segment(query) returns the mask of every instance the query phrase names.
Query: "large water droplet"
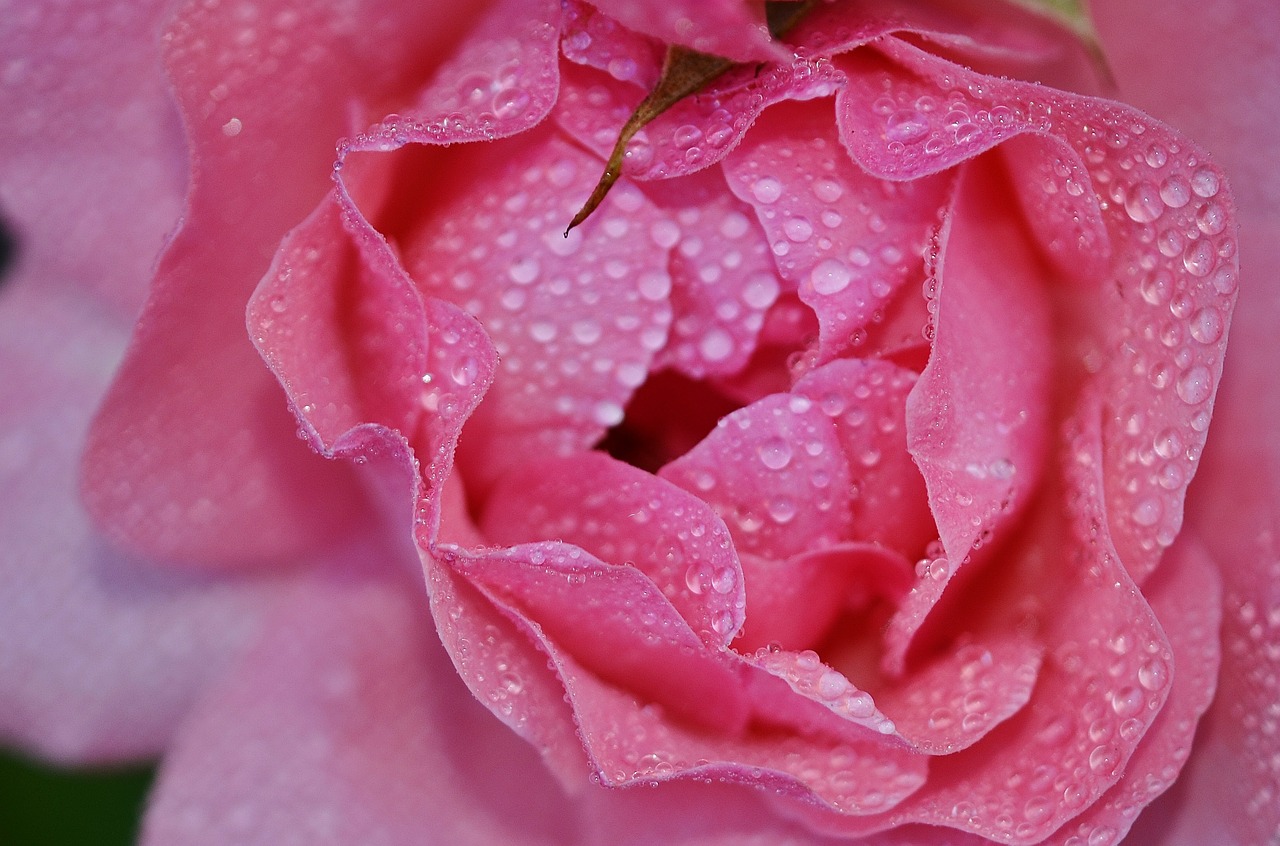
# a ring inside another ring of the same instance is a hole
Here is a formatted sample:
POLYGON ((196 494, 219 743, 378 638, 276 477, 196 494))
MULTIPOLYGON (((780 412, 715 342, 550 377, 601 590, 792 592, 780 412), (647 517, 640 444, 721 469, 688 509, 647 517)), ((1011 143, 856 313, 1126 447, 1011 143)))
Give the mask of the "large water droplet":
POLYGON ((792 447, 788 441, 780 437, 774 437, 766 440, 757 447, 757 453, 762 463, 768 468, 774 470, 779 470, 784 468, 790 463, 793 453, 792 447))
POLYGON ((766 204, 772 204, 780 198, 784 187, 778 180, 771 177, 763 177, 755 182, 751 187, 751 193, 758 202, 766 204))
POLYGON ((898 110, 889 115, 886 121, 885 137, 887 141, 903 143, 914 143, 924 138, 929 133, 929 124, 925 116, 919 112, 912 110, 898 110))
POLYGON ((1158 190, 1153 184, 1144 181, 1133 186, 1129 191, 1125 199, 1125 209, 1130 218, 1136 222, 1143 223, 1154 221, 1163 214, 1165 207, 1158 190))
POLYGON ((1179 378, 1175 388, 1178 395, 1184 402, 1194 405, 1206 401, 1212 392, 1212 378, 1209 369, 1204 366, 1195 366, 1179 378))
POLYGON ((837 293, 845 289, 852 280, 852 274, 847 265, 836 259, 828 258, 820 262, 815 266, 810 275, 810 281, 815 291, 820 294, 829 295, 837 293))

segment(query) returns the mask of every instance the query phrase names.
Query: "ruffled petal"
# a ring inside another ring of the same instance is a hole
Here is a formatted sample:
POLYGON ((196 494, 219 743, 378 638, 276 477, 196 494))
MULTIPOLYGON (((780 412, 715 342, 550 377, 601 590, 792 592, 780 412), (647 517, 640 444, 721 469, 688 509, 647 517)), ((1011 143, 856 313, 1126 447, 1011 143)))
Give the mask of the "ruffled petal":
POLYGON ((829 546, 847 538, 851 521, 849 473, 832 422, 807 398, 778 393, 725 416, 702 443, 660 471, 660 476, 682 487, 711 504, 733 533, 736 548, 748 553, 778 559, 829 546))
POLYGON ((697 51, 744 62, 785 59, 790 53, 771 39, 759 7, 730 0, 588 0, 597 8, 625 26, 655 38, 661 43, 679 45, 697 51))
POLYGON ((1276 127, 1280 122, 1280 51, 1280 18, 1266 0, 1252 0, 1218 8, 1181 0, 1171 3, 1138 2, 1094 8, 1097 26, 1124 97, 1204 144, 1227 173, 1239 210, 1241 267, 1239 306, 1233 314, 1227 363, 1203 463, 1188 500, 1187 519, 1220 566, 1225 590, 1220 688, 1180 781, 1140 819, 1132 836, 1183 846, 1211 842, 1233 846, 1272 841, 1280 835, 1278 747, 1272 708, 1280 698, 1280 623, 1270 611, 1280 606, 1280 543, 1280 446, 1274 421, 1280 418, 1280 391, 1276 390, 1280 309, 1274 270, 1280 266, 1280 173, 1274 168, 1276 127), (1206 25, 1206 14, 1217 11, 1213 26, 1206 25))
POLYGON ((744 601, 740 568, 725 525, 706 504, 669 482, 594 451, 571 457, 531 462, 503 479, 485 507, 481 525, 489 542, 509 545, 559 539, 612 564, 623 565, 643 573, 708 645, 725 646, 742 625, 744 601))
POLYGON ((724 164, 731 191, 753 207, 771 245, 780 275, 798 288, 800 299, 813 308, 821 325, 817 364, 851 350, 856 354, 873 323, 882 321, 887 302, 903 285, 918 284, 925 278, 920 255, 946 201, 947 177, 919 180, 907 184, 891 183, 870 176, 847 160, 837 138, 829 99, 809 103, 780 105, 768 110, 724 164))
MULTIPOLYGON (((1087 369, 1096 369, 1107 386, 1108 406, 1104 455, 1111 527, 1122 558, 1138 582, 1150 573, 1181 525, 1183 494, 1198 464, 1212 410, 1238 278, 1233 204, 1218 168, 1168 128, 1116 104, 969 72, 899 41, 886 38, 879 46, 898 67, 864 59, 861 70, 845 65, 851 83, 837 99, 842 138, 859 164, 884 177, 913 178, 966 159, 1018 134, 1048 135, 1064 143, 1044 145, 1043 152, 1072 148, 1091 183, 1071 188, 1083 171, 1041 161, 1040 175, 1057 174, 1055 192, 1067 197, 1080 190, 1095 193, 1111 250, 1104 274, 1094 279, 1091 293, 1072 303, 1070 330, 1087 369), (947 106, 924 113, 910 105, 926 94, 947 106), (910 137, 899 132, 903 109, 909 110, 910 137), (869 119, 883 99, 882 120, 869 119)), ((1018 147, 1011 160, 1026 167, 1026 147, 1018 147)), ((1088 246, 1064 241, 1059 247, 1071 253, 1088 246)))

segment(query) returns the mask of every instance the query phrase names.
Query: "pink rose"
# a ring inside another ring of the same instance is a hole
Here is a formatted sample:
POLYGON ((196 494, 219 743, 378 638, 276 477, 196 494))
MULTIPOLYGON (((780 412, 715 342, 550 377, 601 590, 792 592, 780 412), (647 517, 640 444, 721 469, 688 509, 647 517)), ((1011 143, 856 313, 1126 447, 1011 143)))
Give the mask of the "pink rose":
MULTIPOLYGON (((873 843, 1116 843, 1179 774, 1223 661, 1222 696, 1185 779, 1134 830, 1137 843, 1263 842, 1277 835, 1275 740, 1275 438, 1249 406, 1271 373, 1264 355, 1238 359, 1221 442, 1181 536, 1183 497, 1204 446, 1237 285, 1236 222, 1224 175, 1199 146, 1158 121, 1105 98, 1078 43, 1036 16, 967 3, 818 5, 778 45, 740 3, 497 2, 478 9, 413 5, 183 4, 163 26, 162 55, 189 144, 189 190, 181 208, 186 156, 151 48, 161 8, 17 16, 2 82, 7 101, 0 202, 19 234, 19 264, 0 305, 6 343, 0 731, 13 742, 64 761, 114 761, 165 752, 143 842, 764 843, 857 839, 873 843), (657 79, 665 43, 723 55, 736 66, 652 122, 629 148, 623 182, 580 228, 560 234, 595 182, 621 121, 657 79), (112 545, 103 544, 73 500, 75 449, 131 322, 133 340, 87 436, 83 499, 112 545), (141 314, 139 280, 180 208, 141 314)), ((1277 210, 1275 174, 1248 179, 1263 118, 1225 138, 1206 114, 1237 115, 1238 77, 1173 76, 1196 90, 1164 89, 1150 59, 1195 21, 1194 10, 1159 22, 1109 9, 1099 24, 1120 85, 1221 153, 1241 189, 1243 247, 1265 263, 1264 221, 1277 210)), ((1222 37, 1266 50, 1205 52, 1240 74, 1276 62, 1277 16, 1261 6, 1222 37)), ((1243 329, 1257 351, 1275 348, 1256 269, 1243 329)), ((1258 110, 1275 118, 1280 102, 1263 73, 1258 110)))

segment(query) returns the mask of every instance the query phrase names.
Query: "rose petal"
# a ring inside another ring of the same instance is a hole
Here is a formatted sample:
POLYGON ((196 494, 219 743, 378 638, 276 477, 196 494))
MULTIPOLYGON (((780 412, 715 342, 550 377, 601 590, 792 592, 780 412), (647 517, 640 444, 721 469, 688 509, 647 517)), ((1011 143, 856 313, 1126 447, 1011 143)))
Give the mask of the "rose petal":
POLYGON ((575 839, 573 818, 563 796, 528 749, 492 719, 456 681, 421 613, 420 593, 402 583, 349 577, 299 584, 256 647, 192 716, 181 739, 169 755, 149 807, 142 840, 146 844, 273 844, 289 842, 414 844, 439 838, 460 844, 569 843, 575 839))
POLYGON ((564 57, 572 62, 608 72, 616 80, 636 83, 644 91, 652 90, 660 78, 664 55, 663 44, 625 28, 612 18, 580 0, 565 0, 561 47, 564 57))
POLYGON ((185 224, 162 260, 147 307, 121 371, 92 430, 86 458, 86 500, 91 512, 122 542, 151 553, 220 564, 272 560, 326 543, 363 513, 346 469, 326 464, 300 445, 269 376, 245 335, 243 308, 285 229, 303 217, 327 190, 333 140, 347 130, 353 104, 404 86, 452 42, 467 12, 418 9, 397 16, 357 4, 341 11, 268 2, 254 7, 255 20, 245 22, 231 6, 185 5, 164 39, 166 61, 190 136, 194 168, 185 224), (253 138, 290 138, 288 145, 253 143, 253 138))
POLYGON ((924 278, 919 256, 945 200, 946 179, 922 180, 904 186, 869 177, 846 159, 837 139, 828 100, 779 106, 766 111, 741 146, 726 159, 725 168, 731 191, 754 207, 774 252, 780 275, 798 287, 800 298, 817 312, 821 330, 817 362, 824 362, 864 342, 869 325, 883 316, 885 303, 901 286, 924 278))
MULTIPOLYGON (((1168 637, 1173 651, 1173 666, 1169 697, 1126 766, 1122 779, 1097 802, 1045 842, 1049 844, 1070 844, 1072 836, 1104 846, 1119 842, 1127 834, 1137 812, 1170 787, 1191 751, 1191 742, 1197 721, 1212 701, 1219 661, 1219 648, 1216 635, 1220 622, 1220 578, 1212 561, 1186 535, 1167 552, 1157 573, 1144 585, 1144 592, 1168 637)), ((1131 697, 1153 682, 1152 665, 1145 674, 1140 669, 1139 688, 1116 690, 1112 709, 1131 709, 1131 697)), ((1130 726, 1121 723, 1120 732, 1130 726)))
POLYGON ((700 445, 662 469, 659 475, 707 501, 728 525, 737 549, 777 560, 847 539, 850 523, 850 484, 847 467, 832 422, 807 397, 772 395, 725 417, 700 445))
POLYGON ((1218 169, 1168 129, 1123 106, 967 72, 898 41, 884 40, 879 47, 903 67, 899 70, 877 69, 867 78, 846 67, 851 81, 844 95, 857 90, 858 79, 874 79, 888 105, 885 128, 859 119, 869 95, 841 100, 842 137, 856 159, 874 172, 904 178, 932 172, 945 163, 960 161, 1018 133, 1033 132, 1062 138, 1081 157, 1096 193, 1111 244, 1110 268, 1083 309, 1085 357, 1101 369, 1109 404, 1105 457, 1112 528, 1122 559, 1139 582, 1149 573, 1181 525, 1183 492, 1198 463, 1220 370, 1238 273, 1231 201, 1218 169), (923 91, 946 97, 957 117, 924 113, 915 139, 896 148, 890 137, 895 105, 912 102, 923 91))
MULTIPOLYGON (((758 72, 756 64, 729 69, 698 94, 679 101, 641 129, 627 146, 622 172, 626 176, 643 181, 690 175, 718 162, 737 145, 765 107, 784 100, 805 100, 832 95, 843 78, 829 62, 798 58, 782 65, 768 65, 758 72)), ((574 65, 563 66, 564 86, 554 117, 567 133, 605 159, 616 143, 619 131, 643 97, 635 86, 574 65)))
POLYGON ((448 299, 478 318, 497 348, 501 364, 493 386, 470 425, 464 447, 467 478, 482 489, 525 454, 564 454, 589 447, 623 417, 623 406, 649 370, 654 354, 665 342, 671 317, 666 252, 647 235, 660 219, 640 193, 621 185, 593 218, 564 238, 564 227, 597 177, 590 157, 549 133, 535 132, 498 144, 449 150, 448 170, 430 182, 433 198, 425 218, 403 237, 405 265, 426 293, 448 299))
POLYGON ((715 168, 679 180, 647 183, 643 189, 672 219, 659 222, 652 234, 662 244, 671 244, 672 307, 674 314, 670 339, 657 358, 656 367, 669 366, 693 378, 735 374, 743 369, 754 350, 767 313, 782 287, 762 232, 755 225, 751 209, 727 193, 721 172, 715 168))
POLYGON ((545 655, 518 626, 471 584, 433 556, 424 556, 424 566, 436 628, 454 667, 441 667, 440 672, 456 672, 478 700, 512 731, 533 745, 564 791, 581 796, 587 783, 588 765, 571 711, 565 702, 563 686, 548 665, 545 655))
MULTIPOLYGON (((508 137, 524 131, 541 122, 556 100, 558 87, 557 52, 561 5, 554 0, 497 0, 477 19, 466 36, 451 43, 446 59, 401 114, 391 114, 339 146, 343 158, 351 152, 393 150, 408 143, 443 144, 508 137)), ((464 7, 452 10, 468 16, 473 12, 464 7)))
POLYGON ((890 625, 885 665, 890 673, 900 672, 909 642, 931 607, 965 564, 1024 508, 1038 484, 1048 439, 1052 353, 1049 342, 1050 322, 1038 264, 1023 240, 1018 220, 995 198, 1005 187, 994 173, 973 166, 961 177, 953 210, 939 236, 940 249, 934 291, 936 307, 934 345, 929 364, 906 400, 908 447, 924 476, 946 559, 943 577, 926 579, 907 599, 890 625))
MULTIPOLYGON (((822 831, 861 833, 916 822, 947 826, 1010 843, 1037 843, 1097 800, 1122 777, 1129 758, 1168 698, 1172 651, 1153 611, 1131 580, 1108 539, 1101 474, 1101 399, 1090 389, 1076 409, 1064 448, 1066 490, 1057 506, 1038 509, 1026 533, 1002 554, 1006 563, 965 608, 972 630, 986 625, 1012 631, 1030 613, 1042 622, 1046 658, 1029 704, 978 744, 932 761, 928 783, 897 808, 881 817, 859 821, 814 815, 794 808, 822 831)), ((960 635, 967 627, 957 622, 950 630, 960 635)))
POLYGON ((734 648, 744 653, 768 646, 795 651, 815 648, 825 638, 838 615, 847 608, 860 608, 877 595, 897 600, 909 587, 912 575, 909 561, 876 544, 842 543, 820 550, 804 552, 782 561, 740 552, 747 597, 747 610, 744 628, 734 643, 734 648))
POLYGON ((1280 305, 1274 276, 1280 264, 1280 241, 1274 236, 1280 223, 1280 174, 1274 166, 1275 127, 1280 124, 1280 89, 1272 83, 1280 71, 1280 20, 1265 0, 1210 6, 1182 1, 1174 3, 1139 2, 1095 9, 1097 26, 1124 97, 1204 143, 1227 173, 1239 208, 1241 266, 1240 303, 1234 314, 1226 370, 1203 463, 1187 504, 1188 519, 1220 565, 1225 589, 1222 668, 1218 695, 1180 782, 1140 820, 1132 837, 1158 836, 1178 846, 1211 842, 1241 846, 1275 840, 1280 830, 1275 722, 1269 710, 1280 697, 1280 625, 1266 612, 1279 606, 1280 452, 1274 421, 1280 418, 1280 391, 1276 390, 1277 333, 1280 305))
POLYGON ((854 486, 851 538, 881 543, 906 555, 918 555, 937 532, 930 510, 923 477, 907 448, 905 403, 917 380, 915 374, 884 361, 837 360, 807 373, 795 383, 794 392, 813 401, 833 422, 854 486))
POLYGON ((441 547, 435 554, 440 561, 464 575, 522 627, 536 630, 546 652, 571 657, 595 678, 618 688, 621 696, 652 704, 700 727, 737 733, 747 724, 747 704, 734 668, 709 641, 710 634, 697 633, 645 575, 629 564, 610 565, 567 543, 549 541, 475 553, 441 547))
POLYGON ((790 53, 772 40, 759 9, 734 0, 611 0, 588 0, 598 9, 630 29, 655 38, 661 43, 677 45, 742 62, 750 62, 786 58, 790 53))
POLYGON ((480 523, 488 541, 507 545, 559 538, 613 565, 624 565, 643 573, 708 645, 724 646, 742 625, 744 600, 740 569, 724 523, 701 501, 666 481, 594 451, 567 458, 530 462, 500 481, 488 503, 480 523))

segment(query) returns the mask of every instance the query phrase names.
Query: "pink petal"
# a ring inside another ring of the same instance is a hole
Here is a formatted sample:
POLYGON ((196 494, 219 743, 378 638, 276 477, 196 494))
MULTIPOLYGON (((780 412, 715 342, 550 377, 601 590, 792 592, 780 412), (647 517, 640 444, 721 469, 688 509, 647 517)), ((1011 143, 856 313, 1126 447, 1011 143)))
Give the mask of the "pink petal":
POLYGON ((777 560, 740 552, 747 597, 747 612, 744 627, 733 647, 744 654, 769 645, 796 651, 816 648, 827 636, 840 613, 850 607, 859 608, 878 595, 896 599, 910 586, 911 571, 909 562, 880 545, 845 543, 818 550, 800 553, 784 560, 777 560))
MULTIPOLYGON (((697 95, 681 100, 640 130, 628 145, 623 164, 623 175, 640 180, 654 180, 689 175, 717 163, 739 143, 765 107, 784 100, 805 100, 832 95, 843 78, 830 62, 799 58, 789 63, 767 65, 757 72, 757 65, 741 66, 728 70, 697 95)), ((608 156, 617 140, 618 132, 643 97, 637 86, 568 63, 563 69, 565 85, 554 116, 563 129, 602 158, 608 156)))
POLYGON ((707 505, 669 482, 596 452, 585 452, 571 458, 531 461, 502 480, 486 505, 481 525, 488 541, 505 545, 560 539, 604 561, 641 572, 709 646, 724 646, 742 625, 744 603, 740 570, 726 527, 707 505))
POLYGON ((763 17, 758 9, 735 0, 595 0, 588 0, 598 9, 630 29, 655 38, 662 43, 678 45, 741 62, 785 59, 791 53, 771 39, 763 17))
POLYGON ((727 193, 720 169, 713 168, 681 179, 649 183, 643 189, 672 219, 658 223, 653 235, 673 247, 669 268, 672 279, 673 322, 669 342, 658 356, 657 367, 669 366, 695 379, 741 372, 753 352, 768 309, 774 304, 782 287, 762 232, 755 224, 751 209, 727 193))
POLYGON ((727 158, 725 167, 731 191, 753 206, 773 249, 780 275, 797 287, 802 300, 816 311, 821 329, 818 359, 821 363, 865 341, 868 328, 881 317, 887 300, 903 285, 917 283, 924 277, 919 254, 945 200, 945 179, 919 181, 907 185, 891 184, 869 176, 850 163, 840 147, 827 100, 775 107, 764 114, 740 147, 727 158))
POLYGON ((343 159, 351 152, 392 150, 411 142, 427 144, 450 144, 462 141, 492 140, 518 134, 541 122, 556 101, 558 87, 557 52, 561 5, 553 0, 497 0, 477 20, 470 18, 474 11, 465 5, 449 11, 466 15, 472 25, 464 38, 452 40, 441 64, 401 114, 391 114, 339 146, 343 159))
POLYGON ((954 753, 978 742, 999 725, 1019 712, 1031 698, 1041 663, 1041 649, 1026 637, 1008 634, 959 647, 908 677, 900 683, 872 691, 879 706, 896 725, 898 733, 916 749, 936 755, 954 753))
POLYGON ((1223 661, 1218 695, 1181 781, 1140 820, 1134 834, 1182 846, 1211 842, 1240 846, 1274 840, 1280 830, 1278 746, 1269 710, 1280 697, 1280 626, 1266 612, 1280 606, 1277 538, 1280 534, 1280 447, 1273 421, 1280 418, 1280 392, 1276 391, 1277 327, 1280 314, 1274 270, 1280 266, 1280 243, 1277 239, 1280 175, 1274 167, 1276 126, 1280 124, 1280 51, 1280 21, 1271 2, 1255 1, 1221 5, 1136 2, 1095 8, 1098 28, 1125 98, 1184 131, 1210 149, 1229 177, 1239 211, 1241 265, 1240 302, 1232 321, 1232 341, 1204 463, 1187 505, 1188 519, 1221 566, 1224 585, 1223 661))
POLYGON ((230 6, 186 5, 169 29, 164 51, 190 137, 194 171, 185 224, 161 262, 149 301, 120 374, 91 433, 86 462, 86 503, 115 539, 155 554, 222 563, 270 560, 324 543, 363 512, 345 469, 327 465, 299 444, 270 378, 245 335, 242 310, 285 229, 302 218, 327 190, 334 140, 350 126, 353 103, 411 84, 420 69, 453 43, 466 12, 413 9, 412 16, 356 5, 341 11, 268 2, 254 7, 256 21, 245 23, 230 6), (288 144, 253 143, 261 138, 288 138, 288 144))
POLYGON ((101 301, 89 292, 40 283, 26 274, 10 281, 0 304, 0 372, 4 372, 5 398, 0 405, 0 525, 4 546, 0 559, 0 738, 66 763, 107 763, 158 755, 200 694, 254 634, 265 608, 279 592, 275 582, 220 583, 171 572, 110 549, 93 530, 76 497, 76 449, 87 428, 93 398, 101 392, 124 347, 124 329, 103 320, 101 301))
MULTIPOLYGON (((858 833, 916 822, 953 827, 1002 842, 1035 844, 1099 799, 1123 776, 1127 763, 1170 694, 1168 667, 1175 658, 1155 614, 1129 577, 1109 541, 1103 507, 1100 398, 1091 390, 1076 410, 1064 448, 1066 463, 1061 501, 1039 509, 1026 534, 1004 553, 1005 567, 982 587, 983 605, 970 603, 963 612, 973 625, 1013 630, 1030 613, 1040 622, 1046 657, 1029 704, 977 744, 931 761, 929 781, 918 792, 883 817, 858 821, 803 813, 821 830, 858 833)), ((961 634, 967 627, 956 621, 949 630, 961 634)))
POLYGON ((596 216, 564 238, 564 228, 598 176, 590 157, 550 133, 541 131, 497 144, 450 150, 447 171, 429 183, 435 199, 425 217, 403 236, 404 264, 426 293, 449 300, 477 317, 499 352, 500 366, 493 386, 470 425, 463 445, 467 478, 483 488, 524 454, 565 454, 589 447, 623 417, 623 406, 647 374, 655 353, 665 342, 671 317, 666 253, 649 235, 661 218, 636 189, 619 186, 596 216))
POLYGON ((728 525, 736 548, 748 553, 779 559, 846 540, 850 523, 850 479, 833 423, 808 398, 779 394, 765 398, 722 419, 702 443, 661 470, 659 475, 707 501, 728 525))
POLYGON ((472 554, 444 547, 435 554, 440 561, 465 576, 521 627, 535 634, 551 657, 568 656, 596 679, 617 687, 621 697, 658 706, 653 709, 699 727, 737 733, 747 724, 747 703, 733 665, 709 639, 710 633, 697 633, 645 575, 633 566, 607 564, 575 546, 561 542, 549 541, 472 554))
POLYGON ((566 792, 580 795, 588 780, 587 760, 562 684, 549 666, 545 655, 518 624, 511 620, 473 585, 434 557, 424 557, 424 566, 436 629, 454 667, 441 667, 440 672, 457 673, 473 695, 509 729, 532 745, 566 792))
POLYGON ((907 398, 907 441, 926 481, 931 506, 946 557, 944 578, 927 580, 909 597, 891 624, 885 665, 892 673, 901 669, 907 643, 926 612, 975 551, 986 544, 1024 508, 1038 484, 1048 439, 1052 358, 1049 315, 1039 267, 1021 235, 1019 222, 999 200, 1006 188, 992 172, 971 166, 959 183, 955 205, 940 234, 936 282, 931 282, 936 306, 933 349, 928 366, 907 398))
POLYGON ((144 844, 277 844, 301 839, 314 844, 365 842, 414 844, 435 840, 469 844, 568 843, 576 840, 572 815, 565 799, 531 751, 478 706, 456 679, 424 619, 421 592, 402 583, 349 576, 300 584, 251 652, 195 712, 166 761, 149 808, 142 839, 144 844))
POLYGON ((916 556, 937 533, 929 507, 924 479, 907 449, 906 401, 917 380, 915 374, 882 360, 837 360, 807 373, 795 383, 794 392, 811 400, 833 422, 854 486, 851 537, 881 543, 906 555, 916 556))
MULTIPOLYGON (((1017 134, 1032 132, 1061 139, 1076 152, 1090 178, 1111 245, 1109 269, 1089 298, 1075 306, 1083 313, 1080 342, 1101 370, 1109 401, 1105 456, 1112 528, 1121 557, 1139 581, 1149 573, 1181 525, 1183 492, 1197 465, 1212 407, 1238 278, 1232 204, 1219 171, 1172 131, 1122 106, 965 71, 898 41, 884 40, 880 48, 903 67, 846 68, 851 80, 840 101, 842 134, 855 159, 874 172, 899 178, 921 175, 969 157, 1017 134), (898 112, 923 94, 948 98, 947 114, 913 112, 911 137, 895 138, 898 112), (877 109, 868 89, 855 98, 860 79, 884 100, 884 123, 868 118, 877 109)), ((1069 166, 1059 188, 1068 194, 1074 170, 1069 166)), ((1025 147, 1012 160, 1026 166, 1025 147)), ((1044 145, 1042 151, 1063 150, 1061 143, 1044 145)), ((1043 161, 1039 172, 1047 175, 1053 168, 1043 161)))
MULTIPOLYGON (((572 652, 525 618, 523 611, 513 607, 510 611, 546 651, 565 686, 599 779, 606 785, 659 784, 678 778, 710 779, 755 785, 850 814, 863 814, 897 803, 919 787, 924 777, 923 759, 905 751, 892 741, 851 724, 827 726, 829 733, 811 734, 742 731, 743 726, 730 723, 709 724, 669 718, 667 710, 611 684, 577 663, 572 652)), ((718 663, 702 656, 703 672, 712 671, 718 663)), ((735 689, 721 684, 718 697, 734 696, 735 689)), ((592 586, 579 599, 590 602, 597 594, 592 586)), ((725 704, 705 702, 703 708, 725 704)), ((654 614, 648 625, 661 618, 654 614)))
MULTIPOLYGON (((1107 794, 1047 840, 1046 844, 1068 844, 1074 835, 1084 842, 1094 841, 1100 846, 1121 841, 1133 823, 1136 813, 1170 787, 1190 752, 1197 721, 1212 701, 1219 661, 1219 647, 1215 634, 1220 626, 1220 579, 1216 568, 1194 541, 1184 537, 1167 552, 1158 571, 1144 586, 1144 592, 1169 638, 1173 653, 1173 671, 1169 697, 1127 765, 1122 779, 1107 794)), ((1153 666, 1144 674, 1140 671, 1138 688, 1116 690, 1112 708, 1130 708, 1131 697, 1154 681, 1153 666)))
POLYGON ((621 81, 633 82, 646 91, 651 90, 659 79, 665 51, 661 43, 625 28, 612 18, 579 0, 565 0, 561 47, 564 57, 572 62, 608 72, 612 77, 621 81))

